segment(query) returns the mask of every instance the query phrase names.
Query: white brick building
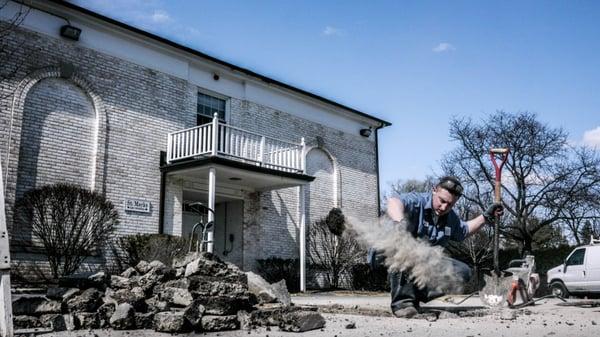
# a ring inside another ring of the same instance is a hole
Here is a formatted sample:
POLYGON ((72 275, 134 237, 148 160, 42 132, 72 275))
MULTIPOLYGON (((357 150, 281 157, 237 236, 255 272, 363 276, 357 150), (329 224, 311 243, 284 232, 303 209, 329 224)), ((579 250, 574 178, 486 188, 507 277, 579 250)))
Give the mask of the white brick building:
MULTIPOLYGON (((12 227, 12 208, 16 200, 31 188, 58 182, 74 183, 103 192, 119 209, 121 220, 118 234, 157 233, 188 235, 199 216, 191 211, 194 201, 214 206, 216 215, 214 233, 214 252, 247 270, 254 269, 256 259, 277 256, 287 258, 301 257, 302 229, 327 214, 332 207, 340 207, 345 214, 367 220, 377 216, 379 204, 378 178, 377 131, 390 123, 327 99, 255 73, 62 1, 34 1, 26 20, 5 39, 18 52, 11 61, 23 63, 17 74, 0 84, 0 160, 5 176, 7 212, 10 233, 19 230, 12 227), (61 36, 61 28, 68 25, 82 29, 78 41, 61 36), (136 201, 140 210, 127 210, 126 205, 136 201), (365 128, 373 131, 370 136, 360 135, 365 128)), ((6 19, 17 6, 12 2, 0 15, 6 19)))

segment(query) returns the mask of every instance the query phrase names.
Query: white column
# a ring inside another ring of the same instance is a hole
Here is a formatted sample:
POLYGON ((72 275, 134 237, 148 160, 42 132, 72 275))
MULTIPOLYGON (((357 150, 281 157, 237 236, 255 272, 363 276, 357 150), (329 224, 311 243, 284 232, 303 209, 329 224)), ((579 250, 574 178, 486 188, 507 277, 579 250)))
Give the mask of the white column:
POLYGON ((306 289, 306 217, 305 194, 305 187, 306 186, 302 185, 298 187, 299 193, 299 217, 300 228, 299 232, 300 264, 300 291, 305 293, 306 289))
POLYGON ((218 114, 214 113, 213 117, 212 126, 212 137, 211 141, 212 145, 212 150, 211 155, 215 157, 218 153, 218 114))
POLYGON ((213 253, 214 245, 213 238, 214 240, 214 232, 216 224, 214 223, 215 217, 214 212, 210 211, 215 209, 215 201, 216 179, 216 169, 212 166, 209 170, 209 175, 208 198, 208 207, 211 209, 208 212, 208 223, 213 222, 212 230, 211 228, 207 233, 207 252, 213 253))

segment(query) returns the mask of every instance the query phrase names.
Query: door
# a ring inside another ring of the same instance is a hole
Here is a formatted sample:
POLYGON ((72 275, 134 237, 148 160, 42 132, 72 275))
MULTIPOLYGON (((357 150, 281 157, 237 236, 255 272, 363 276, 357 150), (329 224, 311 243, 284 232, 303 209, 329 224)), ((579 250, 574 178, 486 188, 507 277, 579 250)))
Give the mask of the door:
POLYGON ((579 248, 574 250, 567 259, 564 268, 564 273, 562 277, 564 283, 567 288, 570 292, 579 292, 586 291, 585 286, 585 266, 584 264, 586 252, 586 248, 579 248))
POLYGON ((586 283, 585 287, 587 291, 592 292, 600 293, 600 246, 587 247, 587 254, 585 263, 586 283))

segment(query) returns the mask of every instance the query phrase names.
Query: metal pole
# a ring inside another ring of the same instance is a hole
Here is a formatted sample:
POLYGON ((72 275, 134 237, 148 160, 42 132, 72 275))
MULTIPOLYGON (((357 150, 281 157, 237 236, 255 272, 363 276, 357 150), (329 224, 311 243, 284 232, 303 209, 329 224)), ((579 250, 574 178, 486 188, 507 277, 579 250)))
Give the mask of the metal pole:
MULTIPOLYGON (((13 320, 12 309, 10 273, 10 254, 8 232, 6 223, 3 179, 0 178, 0 335, 8 337, 13 337, 14 333, 13 328, 13 320)), ((0 177, 2 177, 2 168, 0 162, 0 177)))

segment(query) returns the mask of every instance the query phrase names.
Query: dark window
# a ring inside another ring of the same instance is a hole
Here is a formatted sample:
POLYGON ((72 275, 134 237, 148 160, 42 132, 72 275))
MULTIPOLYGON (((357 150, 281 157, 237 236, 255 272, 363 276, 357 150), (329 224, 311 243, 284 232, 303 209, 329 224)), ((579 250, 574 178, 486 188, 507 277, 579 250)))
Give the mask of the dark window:
POLYGON ((225 120, 226 101, 225 100, 202 93, 198 92, 197 111, 197 125, 200 125, 212 122, 213 114, 217 113, 220 120, 224 122, 225 120))
POLYGON ((566 263, 567 267, 569 265, 583 265, 584 261, 585 253, 585 248, 583 248, 575 251, 568 259, 566 263))

